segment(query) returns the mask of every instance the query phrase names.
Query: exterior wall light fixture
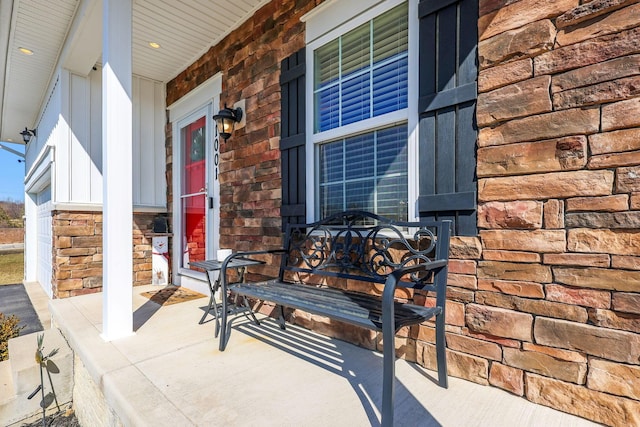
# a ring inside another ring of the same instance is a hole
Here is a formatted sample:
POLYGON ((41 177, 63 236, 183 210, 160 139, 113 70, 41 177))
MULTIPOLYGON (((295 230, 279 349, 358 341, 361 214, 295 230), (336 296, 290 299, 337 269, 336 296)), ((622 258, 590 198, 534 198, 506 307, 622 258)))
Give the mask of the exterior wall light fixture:
POLYGON ((25 129, 21 132, 20 133, 25 144, 29 143, 32 137, 33 137, 37 136, 37 132, 36 129, 28 130, 26 126, 25 129))
POLYGON ((235 123, 242 121, 243 112, 242 108, 239 107, 235 109, 228 108, 225 103, 224 108, 219 111, 218 114, 214 115, 213 118, 216 122, 217 127, 220 137, 226 141, 231 135, 234 129, 235 123))

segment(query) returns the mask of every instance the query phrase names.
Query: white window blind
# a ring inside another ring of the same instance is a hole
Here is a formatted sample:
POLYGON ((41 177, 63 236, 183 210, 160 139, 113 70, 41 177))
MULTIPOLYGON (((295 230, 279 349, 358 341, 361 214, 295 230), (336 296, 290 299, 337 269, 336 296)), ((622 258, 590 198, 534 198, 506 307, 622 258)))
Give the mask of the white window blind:
POLYGON ((407 125, 400 125, 334 141, 320 145, 319 151, 320 176, 319 180, 320 216, 324 217, 343 210, 366 210, 390 218, 406 220, 408 192, 407 185, 407 125))
POLYGON ((321 132, 402 109, 407 107, 408 56, 408 3, 403 3, 368 22, 344 34, 314 51, 314 132, 321 132))

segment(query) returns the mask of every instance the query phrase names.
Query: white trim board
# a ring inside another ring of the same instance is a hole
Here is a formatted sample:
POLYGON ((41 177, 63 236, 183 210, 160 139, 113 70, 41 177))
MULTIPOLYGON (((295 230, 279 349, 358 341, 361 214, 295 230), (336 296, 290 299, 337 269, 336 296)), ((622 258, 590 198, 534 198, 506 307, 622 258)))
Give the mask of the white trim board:
MULTIPOLYGON (((169 111, 169 118, 170 122, 175 122, 183 118, 195 110, 204 106, 215 99, 222 92, 222 73, 218 73, 207 80, 167 107, 169 111)), ((216 107, 214 104, 214 110, 218 111, 216 107)))

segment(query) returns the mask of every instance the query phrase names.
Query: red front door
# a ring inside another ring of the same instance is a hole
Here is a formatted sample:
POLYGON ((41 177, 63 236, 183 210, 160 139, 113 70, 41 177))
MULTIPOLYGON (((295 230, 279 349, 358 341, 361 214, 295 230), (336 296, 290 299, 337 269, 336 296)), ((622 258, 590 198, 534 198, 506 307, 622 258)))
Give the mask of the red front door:
POLYGON ((181 140, 182 144, 181 157, 182 184, 181 195, 182 231, 182 247, 183 251, 182 268, 190 268, 190 262, 204 260, 206 255, 207 193, 206 168, 206 118, 203 116, 181 129, 181 140))

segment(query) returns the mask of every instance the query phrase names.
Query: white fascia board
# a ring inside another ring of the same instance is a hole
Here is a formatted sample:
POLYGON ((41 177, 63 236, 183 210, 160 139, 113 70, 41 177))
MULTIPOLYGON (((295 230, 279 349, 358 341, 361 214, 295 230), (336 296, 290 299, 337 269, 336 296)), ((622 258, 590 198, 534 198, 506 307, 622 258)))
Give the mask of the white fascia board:
POLYGON ((24 159, 25 158, 25 154, 9 147, 0 143, 0 149, 2 149, 8 151, 13 154, 24 159))
POLYGON ((51 184, 51 170, 50 163, 43 163, 43 168, 38 170, 29 184, 28 188, 25 184, 25 192, 30 193, 38 193, 40 192, 51 184))
POLYGON ((53 147, 49 145, 45 145, 45 146, 38 156, 29 170, 26 174, 24 182, 25 188, 25 192, 30 193, 39 191, 41 186, 42 178, 47 172, 50 172, 51 165, 54 159, 53 152, 54 152, 53 147))
POLYGON ((93 0, 85 0, 81 2, 75 15, 66 41, 60 56, 60 60, 63 67, 73 72, 84 76, 88 75, 92 68, 100 58, 102 51, 102 12, 101 1, 93 0))

